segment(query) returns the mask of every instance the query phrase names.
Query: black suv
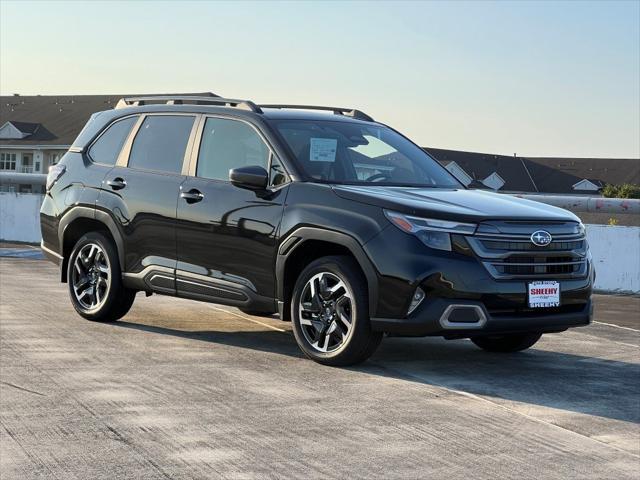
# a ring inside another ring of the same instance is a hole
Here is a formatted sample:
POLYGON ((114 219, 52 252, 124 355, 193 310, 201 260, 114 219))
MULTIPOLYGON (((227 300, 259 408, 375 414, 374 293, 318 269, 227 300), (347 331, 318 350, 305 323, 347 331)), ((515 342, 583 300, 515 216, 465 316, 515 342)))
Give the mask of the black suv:
POLYGON ((283 321, 292 321, 297 343, 307 356, 323 364, 347 366, 372 355, 384 335, 467 338, 488 351, 513 352, 530 347, 544 334, 591 323, 591 295, 594 273, 582 223, 572 213, 543 204, 479 190, 469 190, 424 151, 401 134, 357 110, 329 107, 255 104, 249 101, 204 97, 171 97, 123 98, 115 109, 94 114, 65 156, 49 173, 46 196, 41 210, 42 250, 61 267, 61 280, 68 283, 72 305, 85 319, 114 322, 128 312, 137 292, 158 293, 234 306, 251 315, 279 315, 283 321))

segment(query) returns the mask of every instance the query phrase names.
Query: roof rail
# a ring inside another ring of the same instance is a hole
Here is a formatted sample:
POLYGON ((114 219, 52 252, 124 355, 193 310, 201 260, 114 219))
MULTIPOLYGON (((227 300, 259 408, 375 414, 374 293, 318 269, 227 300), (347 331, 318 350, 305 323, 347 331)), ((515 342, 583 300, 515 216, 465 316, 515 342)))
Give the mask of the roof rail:
POLYGON ((330 111, 337 115, 342 115, 349 116, 356 119, 373 122, 374 119, 362 111, 355 109, 337 107, 302 105, 291 105, 269 104, 262 104, 258 106, 261 108, 288 109, 319 110, 326 111, 330 111))
POLYGON ((125 108, 131 106, 138 106, 157 103, 174 104, 182 104, 190 102, 194 102, 199 105, 203 104, 233 107, 251 111, 255 113, 262 113, 261 109, 256 104, 249 100, 229 99, 218 97, 186 96, 140 96, 136 97, 128 97, 120 99, 114 109, 125 108))

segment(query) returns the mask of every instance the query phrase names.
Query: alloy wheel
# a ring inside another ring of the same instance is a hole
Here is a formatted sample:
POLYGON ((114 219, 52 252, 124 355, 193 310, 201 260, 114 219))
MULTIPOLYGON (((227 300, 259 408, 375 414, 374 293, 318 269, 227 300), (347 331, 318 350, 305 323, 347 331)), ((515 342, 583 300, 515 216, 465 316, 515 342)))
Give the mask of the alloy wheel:
POLYGON ((313 276, 304 286, 299 302, 299 321, 302 332, 308 343, 316 350, 323 353, 329 353, 337 351, 348 341, 353 329, 353 314, 352 295, 345 282, 336 275, 329 272, 321 272, 313 276))
POLYGON ((99 308, 105 301, 109 292, 111 281, 111 271, 109 261, 105 252, 97 243, 88 243, 82 247, 76 256, 71 280, 75 297, 80 306, 86 310, 94 310, 99 308))

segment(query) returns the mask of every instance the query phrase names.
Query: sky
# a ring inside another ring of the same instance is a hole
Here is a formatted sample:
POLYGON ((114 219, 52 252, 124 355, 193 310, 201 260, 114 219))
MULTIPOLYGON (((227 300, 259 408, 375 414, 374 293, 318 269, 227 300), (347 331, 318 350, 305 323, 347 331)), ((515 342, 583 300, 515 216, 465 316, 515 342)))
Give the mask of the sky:
POLYGON ((0 92, 4 95, 18 93, 25 95, 150 93, 211 91, 225 97, 251 99, 258 103, 316 104, 357 108, 399 130, 423 146, 523 156, 640 157, 640 1, 386 2, 151 2, 60 2, 51 0, 39 2, 0 0, 0 92))

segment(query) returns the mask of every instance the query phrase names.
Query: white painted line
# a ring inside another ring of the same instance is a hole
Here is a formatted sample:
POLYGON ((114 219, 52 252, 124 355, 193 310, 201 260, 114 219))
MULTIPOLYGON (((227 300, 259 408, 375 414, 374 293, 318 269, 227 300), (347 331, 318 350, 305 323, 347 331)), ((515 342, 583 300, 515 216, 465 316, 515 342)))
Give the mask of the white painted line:
POLYGON ((640 332, 640 330, 631 328, 603 322, 595 321, 592 322, 592 323, 604 325, 616 328, 632 331, 636 332, 640 332))
POLYGON ((235 316, 252 322, 258 324, 276 331, 282 332, 286 332, 288 331, 262 322, 241 314, 211 305, 208 305, 209 307, 219 311, 227 313, 235 316))

